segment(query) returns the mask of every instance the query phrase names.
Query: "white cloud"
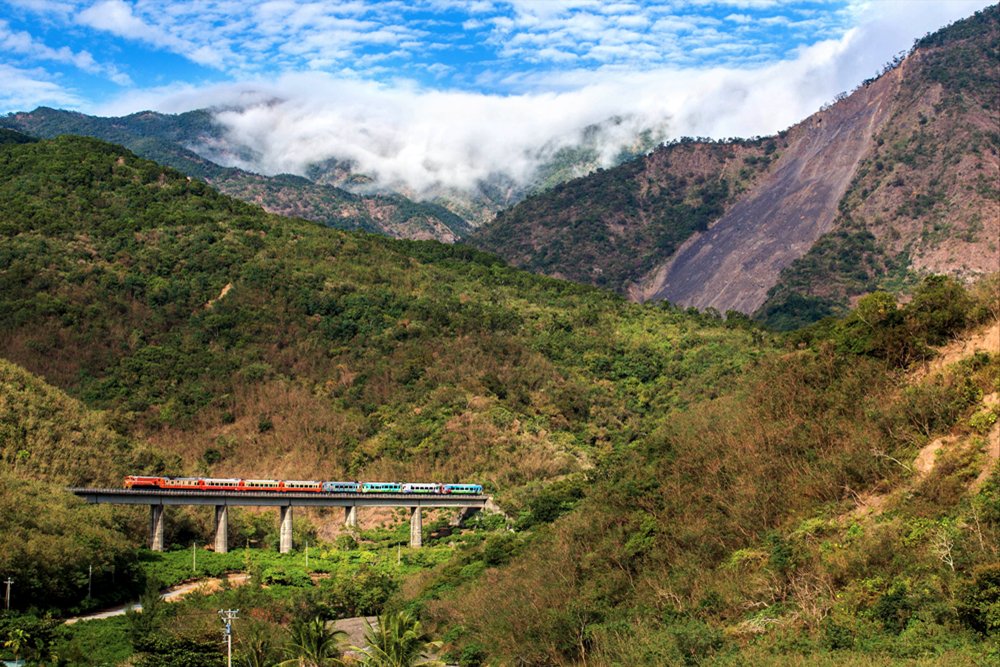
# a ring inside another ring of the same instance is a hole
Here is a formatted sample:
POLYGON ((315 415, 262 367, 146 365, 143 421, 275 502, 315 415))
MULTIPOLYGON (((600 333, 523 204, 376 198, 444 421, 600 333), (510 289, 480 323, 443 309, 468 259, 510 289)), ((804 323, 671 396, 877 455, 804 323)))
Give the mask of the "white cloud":
MULTIPOLYGON (((219 68, 228 63, 235 63, 239 59, 226 48, 207 43, 199 44, 176 34, 180 29, 170 30, 159 25, 149 23, 133 13, 133 6, 121 0, 104 0, 79 12, 75 18, 76 22, 100 30, 105 31, 122 38, 140 40, 159 48, 163 48, 183 56, 199 64, 219 68)), ((168 18, 169 14, 159 14, 163 18, 168 18)))
POLYGON ((0 52, 5 52, 37 61, 48 61, 72 65, 85 72, 105 77, 121 85, 131 85, 131 80, 127 75, 119 72, 115 66, 99 64, 88 51, 73 52, 70 48, 64 46, 58 49, 54 49, 39 41, 26 31, 11 31, 8 21, 0 20, 0 52))
MULTIPOLYGON (((304 173, 307 164, 333 157, 350 160, 386 185, 400 185, 428 195, 440 187, 471 188, 481 179, 500 170, 523 182, 552 151, 579 141, 583 128, 600 123, 603 157, 609 162, 620 146, 642 129, 651 128, 667 139, 684 135, 722 137, 771 134, 799 121, 841 91, 855 86, 918 36, 984 6, 984 1, 923 4, 921 13, 902 2, 857 3, 838 15, 785 12, 797 20, 807 16, 809 29, 836 36, 788 54, 760 36, 758 8, 778 5, 752 2, 716 3, 736 8, 725 20, 699 14, 691 4, 635 6, 571 1, 497 3, 500 10, 477 3, 474 29, 484 31, 497 56, 478 70, 417 58, 408 66, 444 81, 469 81, 497 93, 425 88, 405 79, 395 62, 446 47, 445 40, 428 40, 429 23, 407 24, 408 4, 351 2, 339 4, 277 0, 245 9, 241 3, 208 1, 197 6, 105 0, 74 15, 85 25, 228 69, 237 82, 208 86, 179 83, 153 89, 132 90, 93 112, 115 115, 151 108, 169 113, 215 105, 232 141, 248 146, 259 159, 234 164, 265 173, 304 173), (713 55, 721 65, 692 67, 699 53, 713 55)), ((43 72, 19 71, 9 75, 33 80, 25 90, 64 106, 82 105, 43 72)), ((52 50, 49 58, 78 58, 85 66, 90 53, 52 50)), ((469 9, 470 5, 443 0, 427 0, 435 7, 469 9)), ((19 48, 40 50, 45 45, 14 36, 19 48)))
POLYGON ((454 69, 454 68, 444 64, 440 63, 436 63, 427 67, 427 70, 433 74, 437 77, 441 77, 454 69))
POLYGON ((0 107, 11 109, 32 109, 40 105, 46 105, 58 107, 77 107, 84 101, 76 94, 66 90, 58 84, 50 80, 48 73, 40 69, 23 69, 0 63, 0 107))
POLYGON ((555 62, 571 62, 579 59, 576 54, 550 47, 546 47, 537 52, 537 56, 539 60, 555 62))

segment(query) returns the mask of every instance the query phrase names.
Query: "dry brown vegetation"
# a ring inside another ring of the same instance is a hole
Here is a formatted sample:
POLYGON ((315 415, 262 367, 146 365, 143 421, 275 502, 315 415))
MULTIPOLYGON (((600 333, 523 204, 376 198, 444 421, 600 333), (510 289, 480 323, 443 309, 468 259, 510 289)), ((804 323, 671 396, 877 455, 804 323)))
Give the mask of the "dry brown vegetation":
MULTIPOLYGON (((1000 383, 1000 353, 970 348, 933 374, 916 376, 887 371, 878 362, 846 358, 828 343, 762 360, 733 393, 674 415, 628 456, 602 462, 587 475, 594 486, 582 508, 533 539, 513 564, 486 571, 484 578, 429 608, 439 624, 460 624, 498 655, 545 664, 688 664, 684 651, 693 650, 704 662, 725 644, 740 646, 747 660, 761 644, 777 652, 863 646, 882 656, 918 655, 934 646, 934 637, 951 632, 948 620, 931 612, 969 581, 956 574, 998 563, 1000 470, 990 452, 1000 428, 975 422, 975 415, 997 409, 990 399, 1000 383), (912 654, 894 644, 893 617, 882 611, 897 598, 906 610, 912 654), (910 461, 937 434, 945 434, 945 443, 927 474, 916 474, 910 461), (988 492, 980 484, 992 471, 988 492)), ((762 664, 781 664, 779 660, 758 655, 762 664)))

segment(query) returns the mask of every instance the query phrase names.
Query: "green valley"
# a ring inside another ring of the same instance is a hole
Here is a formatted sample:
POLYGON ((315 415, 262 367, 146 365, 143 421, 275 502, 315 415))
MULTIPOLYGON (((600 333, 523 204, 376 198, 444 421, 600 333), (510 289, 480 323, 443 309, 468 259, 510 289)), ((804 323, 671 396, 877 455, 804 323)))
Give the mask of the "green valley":
POLYGON ((865 296, 848 315, 779 336, 743 316, 628 302, 613 292, 515 270, 494 254, 435 242, 402 241, 271 215, 115 145, 69 135, 37 142, 8 133, 0 150, 0 429, 3 460, 0 572, 15 582, 0 632, 35 662, 72 665, 118 664, 135 653, 139 664, 220 664, 217 609, 241 608, 239 658, 275 665, 313 621, 402 611, 418 617, 448 661, 462 665, 539 664, 987 664, 997 656, 1000 555, 1000 467, 996 460, 1000 355, 992 342, 1000 315, 1000 275, 967 288, 943 275, 922 280, 904 306, 884 292, 865 296), (441 511, 425 523, 425 550, 409 549, 407 518, 396 511, 370 515, 356 534, 342 528, 340 513, 297 514, 295 553, 276 554, 274 512, 234 511, 230 519, 231 554, 192 553, 189 546, 211 542, 211 518, 199 510, 172 510, 165 537, 179 550, 160 555, 144 549, 149 516, 131 508, 88 507, 58 489, 71 484, 117 485, 127 473, 316 479, 396 479, 482 482, 509 518, 489 513, 457 529, 441 511), (193 575, 198 561, 203 575, 249 572, 251 582, 161 605, 153 592, 193 575), (58 618, 140 597, 150 612, 59 627, 58 618), (969 341, 964 352, 939 351, 957 337, 969 341))

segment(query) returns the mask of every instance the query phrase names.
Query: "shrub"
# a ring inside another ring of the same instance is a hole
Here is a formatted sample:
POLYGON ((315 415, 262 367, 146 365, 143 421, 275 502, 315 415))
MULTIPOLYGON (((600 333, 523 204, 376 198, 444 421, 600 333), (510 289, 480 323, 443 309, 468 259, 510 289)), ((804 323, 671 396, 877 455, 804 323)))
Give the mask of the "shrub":
POLYGON ((502 565, 510 561, 519 551, 521 544, 520 539, 515 535, 511 533, 500 533, 489 537, 486 542, 483 548, 484 562, 489 566, 497 566, 502 565))
POLYGON ((898 634, 905 628, 913 610, 913 604, 906 586, 902 584, 896 584, 893 588, 882 595, 871 609, 872 616, 881 622, 885 630, 893 634, 898 634))
POLYGON ((984 635, 1000 637, 1000 563, 990 563, 978 567, 972 571, 971 577, 960 582, 956 591, 956 606, 960 619, 971 628, 984 635))
POLYGON ((721 630, 712 627, 702 621, 693 618, 672 624, 669 629, 681 654, 685 665, 698 665, 705 659, 716 653, 724 644, 724 637, 721 630))
POLYGON ((481 667, 485 662, 489 654, 486 648, 483 644, 477 642, 473 642, 462 649, 460 657, 458 661, 459 667, 481 667))
POLYGON ((263 580, 265 584, 302 587, 311 585, 311 579, 302 569, 294 567, 285 567, 275 566, 264 570, 263 575, 263 580))

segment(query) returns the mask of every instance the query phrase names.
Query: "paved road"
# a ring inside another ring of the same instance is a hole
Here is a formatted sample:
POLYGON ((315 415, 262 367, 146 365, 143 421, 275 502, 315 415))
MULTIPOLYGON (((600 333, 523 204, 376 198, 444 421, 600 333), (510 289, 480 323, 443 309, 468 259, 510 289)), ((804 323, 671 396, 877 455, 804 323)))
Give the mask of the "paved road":
MULTIPOLYGON (((211 578, 209 579, 202 579, 166 589, 161 595, 162 600, 170 601, 182 598, 186 594, 206 585, 214 589, 221 584, 221 579, 211 578)), ((84 621, 108 618, 125 614, 128 609, 140 610, 142 606, 138 603, 131 603, 90 615, 67 619, 65 623, 70 624, 80 621, 84 621)), ((245 573, 228 577, 230 583, 244 583, 248 577, 245 573)))

